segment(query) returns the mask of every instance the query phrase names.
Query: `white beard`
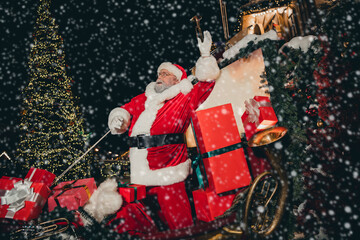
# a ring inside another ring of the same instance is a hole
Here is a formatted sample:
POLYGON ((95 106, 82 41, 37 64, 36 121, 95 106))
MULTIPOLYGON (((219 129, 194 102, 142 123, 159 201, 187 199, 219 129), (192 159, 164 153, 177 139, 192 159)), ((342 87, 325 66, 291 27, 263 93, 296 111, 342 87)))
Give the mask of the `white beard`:
POLYGON ((162 84, 155 84, 155 87, 154 88, 156 93, 161 93, 172 86, 173 85, 167 85, 164 83, 160 83, 162 84))

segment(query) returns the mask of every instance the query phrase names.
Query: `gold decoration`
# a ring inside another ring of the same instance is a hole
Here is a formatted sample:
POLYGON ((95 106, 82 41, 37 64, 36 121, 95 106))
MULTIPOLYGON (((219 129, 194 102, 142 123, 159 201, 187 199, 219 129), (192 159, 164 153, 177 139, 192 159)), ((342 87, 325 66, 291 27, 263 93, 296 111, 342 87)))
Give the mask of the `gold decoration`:
POLYGON ((320 119, 317 121, 317 127, 322 128, 324 125, 323 121, 320 119))
POLYGON ((249 191, 246 198, 244 218, 245 228, 244 232, 247 234, 250 230, 262 237, 270 235, 276 228, 279 224, 285 209, 285 205, 289 190, 288 181, 286 173, 282 167, 281 154, 276 154, 274 143, 284 137, 287 132, 287 128, 283 127, 272 127, 272 128, 256 133, 249 141, 249 147, 260 149, 264 152, 272 168, 276 174, 265 172, 259 175, 250 186, 249 191), (270 213, 271 203, 273 201, 277 202, 274 208, 274 213, 270 213), (259 210, 259 207, 264 210, 263 211, 259 210))

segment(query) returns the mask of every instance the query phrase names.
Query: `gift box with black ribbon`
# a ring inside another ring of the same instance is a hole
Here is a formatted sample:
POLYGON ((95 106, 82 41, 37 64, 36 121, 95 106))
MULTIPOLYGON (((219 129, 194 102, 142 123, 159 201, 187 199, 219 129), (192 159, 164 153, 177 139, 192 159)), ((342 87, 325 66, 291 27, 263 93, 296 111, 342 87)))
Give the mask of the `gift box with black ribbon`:
POLYGON ((200 185, 214 191, 217 194, 222 193, 250 185, 251 177, 245 157, 243 148, 244 146, 241 140, 239 132, 231 104, 226 104, 203 110, 196 111, 192 119, 193 130, 199 154, 196 159, 193 159, 193 165, 199 180, 200 185))
POLYGON ((50 213, 57 206, 64 208, 66 207, 69 211, 78 209, 80 206, 84 206, 91 196, 95 189, 97 189, 94 178, 89 178, 85 179, 81 179, 73 181, 68 181, 59 183, 53 190, 52 194, 48 200, 48 208, 50 213))
POLYGON ((128 202, 128 203, 143 199, 146 197, 146 186, 144 185, 135 184, 119 183, 119 187, 118 190, 124 201, 128 202))

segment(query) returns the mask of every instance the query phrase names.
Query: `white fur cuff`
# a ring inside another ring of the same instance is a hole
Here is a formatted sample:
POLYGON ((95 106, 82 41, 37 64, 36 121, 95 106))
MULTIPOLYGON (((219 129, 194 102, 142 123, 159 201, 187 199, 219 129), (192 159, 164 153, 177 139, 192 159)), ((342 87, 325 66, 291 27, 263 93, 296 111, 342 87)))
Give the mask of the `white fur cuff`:
POLYGON ((114 109, 110 112, 108 120, 108 124, 109 128, 113 131, 110 126, 112 126, 112 122, 117 118, 119 118, 123 120, 123 123, 120 129, 120 134, 124 133, 126 131, 130 124, 130 120, 131 116, 129 112, 126 110, 122 108, 119 107, 114 109))
POLYGON ((215 58, 212 56, 208 56, 210 57, 201 57, 197 60, 196 65, 195 74, 196 78, 200 81, 207 81, 214 80, 218 78, 220 74, 220 70, 217 63, 215 58))

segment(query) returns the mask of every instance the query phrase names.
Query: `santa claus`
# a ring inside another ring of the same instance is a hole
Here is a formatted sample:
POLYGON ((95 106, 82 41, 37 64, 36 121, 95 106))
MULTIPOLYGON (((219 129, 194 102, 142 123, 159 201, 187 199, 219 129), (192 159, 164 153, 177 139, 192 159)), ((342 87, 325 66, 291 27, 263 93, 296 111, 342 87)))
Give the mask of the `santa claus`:
POLYGON ((212 41, 209 31, 204 31, 204 41, 198 40, 198 45, 201 55, 196 64, 195 76, 188 76, 181 66, 168 62, 162 63, 157 69, 158 76, 157 80, 147 85, 145 93, 136 96, 128 103, 111 111, 107 122, 112 134, 122 134, 128 130, 130 149, 129 157, 130 163, 131 183, 147 185, 147 195, 156 195, 162 214, 162 218, 170 229, 184 228, 193 224, 189 201, 185 191, 184 181, 189 175, 191 168, 191 161, 187 155, 187 149, 183 136, 190 123, 191 114, 209 95, 220 72, 215 58, 209 54, 212 41))

